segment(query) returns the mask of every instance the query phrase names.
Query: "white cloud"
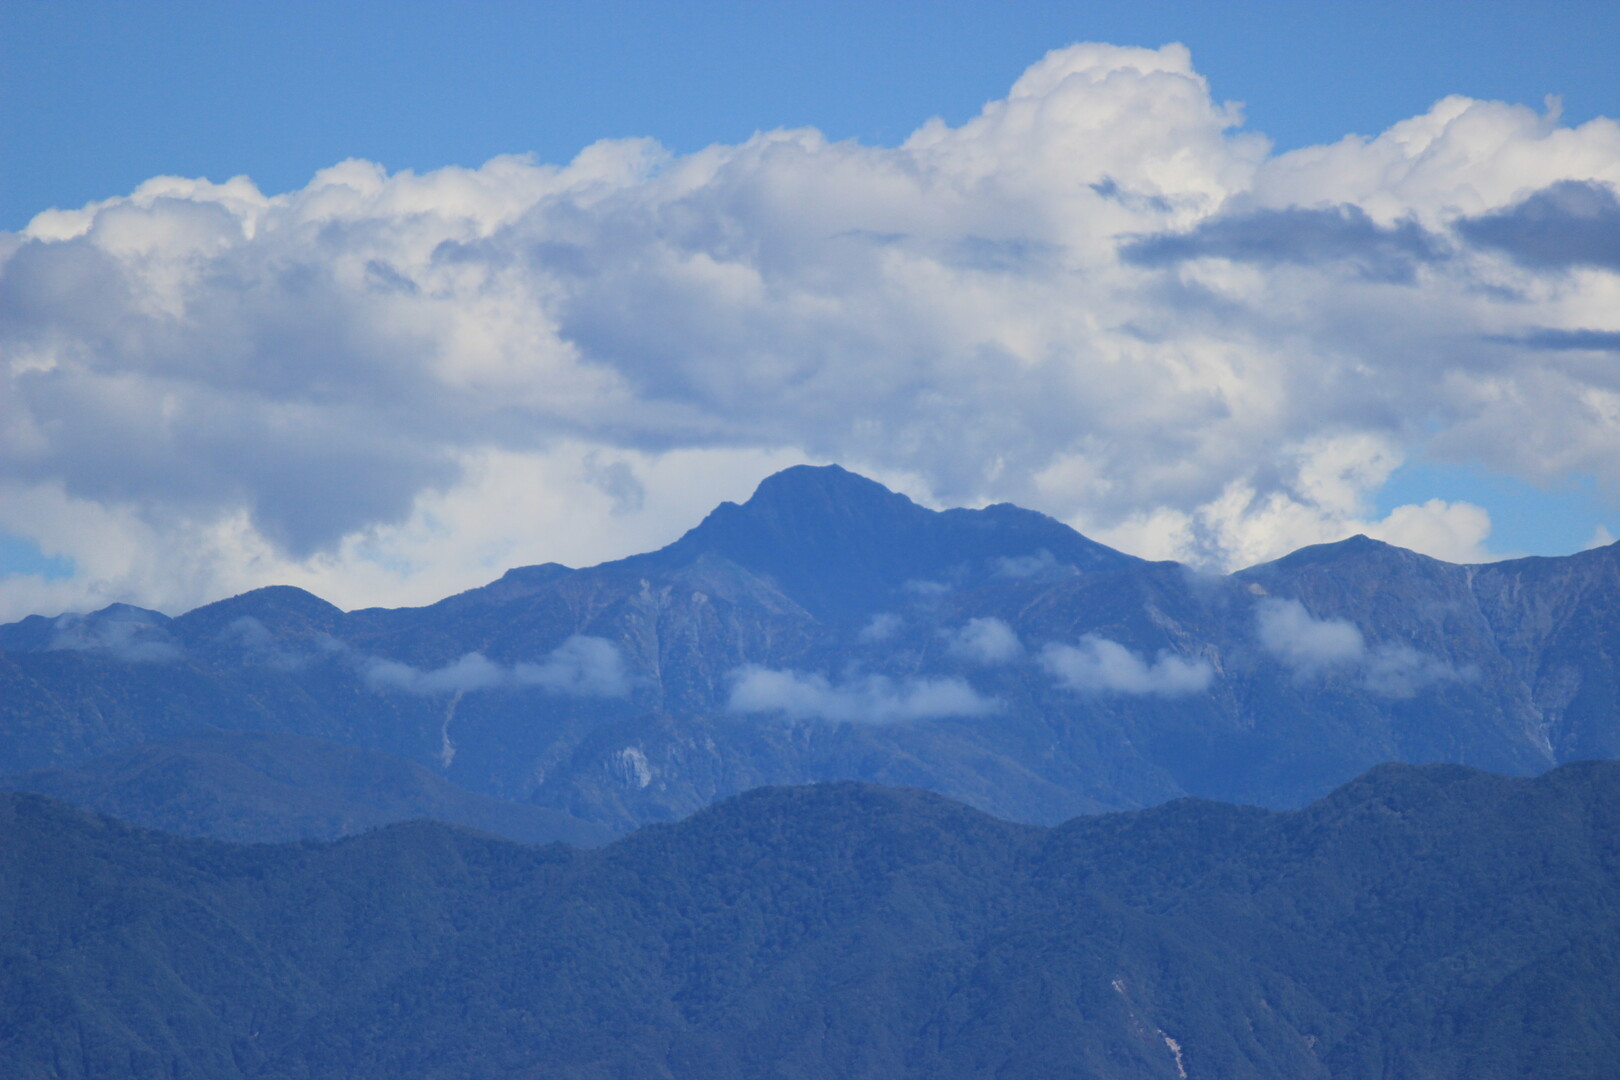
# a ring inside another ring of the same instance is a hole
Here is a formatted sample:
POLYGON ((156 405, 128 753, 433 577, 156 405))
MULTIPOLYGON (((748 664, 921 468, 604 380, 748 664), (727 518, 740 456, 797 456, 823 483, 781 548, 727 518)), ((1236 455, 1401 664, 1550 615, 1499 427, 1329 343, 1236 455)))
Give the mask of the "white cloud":
POLYGON ((1022 579, 1040 576, 1056 570, 1059 565, 1050 550, 1043 548, 1032 554, 1010 557, 998 557, 992 560, 993 576, 1016 579, 1022 579))
POLYGON ((857 634, 857 641, 864 644, 874 644, 890 640, 897 634, 903 625, 903 621, 899 615, 892 613, 879 613, 872 616, 857 634))
POLYGON ((520 662, 505 668, 477 652, 467 654, 452 663, 428 671, 397 661, 373 657, 354 658, 367 682, 375 688, 399 690, 422 695, 461 693, 498 688, 536 687, 567 696, 612 698, 627 695, 630 683, 620 651, 608 640, 579 634, 566 640, 538 663, 520 662))
POLYGON ((1360 629, 1344 619, 1315 619, 1297 600, 1265 599, 1256 606, 1257 628, 1261 645, 1277 659, 1300 675, 1315 675, 1335 667, 1360 664, 1367 655, 1366 643, 1360 629))
POLYGON ((961 627, 951 631, 942 631, 947 643, 947 649, 950 655, 979 665, 990 666, 1009 663, 1023 656, 1023 647, 1016 634, 1004 620, 992 617, 973 618, 961 627))
POLYGON ((1363 434, 1314 438, 1278 454, 1272 464, 1273 490, 1261 491, 1252 478, 1232 481, 1215 498, 1187 510, 1162 507, 1132 515, 1118 524, 1090 529, 1091 535, 1120 549, 1153 559, 1174 559, 1200 565, 1234 569, 1254 565, 1304 546, 1335 541, 1359 533, 1458 564, 1488 562, 1494 558, 1485 545, 1491 526, 1488 512, 1474 504, 1436 499, 1396 507, 1381 519, 1370 515, 1372 497, 1402 459, 1390 439, 1363 434))
POLYGON ((1089 633, 1075 646, 1058 643, 1046 644, 1039 655, 1040 665, 1064 688, 1085 693, 1108 693, 1178 697, 1206 690, 1213 678, 1213 670, 1206 660, 1189 660, 1164 651, 1150 663, 1119 643, 1089 633))
POLYGON ((1352 674, 1369 691, 1385 697, 1408 698, 1431 686, 1474 677, 1472 670, 1458 671, 1444 661, 1402 643, 1386 643, 1369 647, 1360 629, 1345 619, 1313 617, 1298 600, 1269 598, 1256 605, 1257 631, 1261 646, 1302 680, 1319 678, 1335 670, 1352 674))
POLYGON ((168 636, 161 624, 161 617, 155 619, 141 611, 119 611, 115 610, 90 617, 66 614, 54 619, 49 649, 101 653, 125 663, 168 663, 184 658, 184 649, 168 636))
POLYGON ((1404 645, 1386 644, 1373 649, 1369 654, 1363 676, 1363 685, 1373 693, 1392 698, 1409 698, 1430 687, 1442 683, 1473 679, 1478 671, 1471 665, 1460 671, 1440 659, 1404 645))
POLYGON ((983 716, 1000 710, 1000 702, 981 696, 964 679, 919 677, 899 679, 877 674, 854 677, 835 683, 821 675, 748 666, 736 671, 727 707, 732 712, 748 714, 776 714, 792 719, 815 719, 840 722, 887 723, 942 718, 983 716))
POLYGON ((246 177, 219 184, 164 176, 83 209, 47 212, 0 242, 0 528, 76 565, 70 581, 7 580, 3 614, 123 599, 170 610, 270 581, 295 582, 347 604, 413 602, 475 583, 518 561, 593 561, 665 540, 784 463, 839 460, 946 503, 1018 502, 1066 519, 1134 551, 1231 567, 1360 530, 1449 558, 1487 558, 1488 517, 1463 503, 1427 503, 1373 518, 1373 497, 1399 463, 1425 454, 1543 481, 1581 471, 1620 491, 1620 385, 1582 350, 1547 343, 1608 340, 1620 303, 1607 188, 1620 183, 1620 124, 1601 118, 1574 129, 1535 109, 1451 97, 1382 134, 1274 156, 1208 88, 1185 50, 1080 45, 1052 52, 966 124, 926 123, 896 148, 828 141, 813 130, 776 131, 682 157, 641 139, 600 142, 563 167, 510 158, 418 175, 343 161, 289 194, 265 196, 246 177), (1588 223, 1580 259, 1566 266, 1536 253, 1523 227, 1562 215, 1588 223))

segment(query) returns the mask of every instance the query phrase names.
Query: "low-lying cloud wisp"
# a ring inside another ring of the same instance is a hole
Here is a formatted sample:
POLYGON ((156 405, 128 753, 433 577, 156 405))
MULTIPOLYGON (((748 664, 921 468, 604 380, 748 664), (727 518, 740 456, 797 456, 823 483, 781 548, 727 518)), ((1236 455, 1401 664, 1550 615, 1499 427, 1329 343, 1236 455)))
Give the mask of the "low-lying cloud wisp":
POLYGON ((978 665, 991 666, 1010 663, 1021 658, 1024 653, 1022 644, 1014 631, 1005 621, 994 617, 972 618, 960 628, 940 631, 946 642, 949 655, 978 665))
POLYGON ((91 615, 65 614, 54 621, 49 649, 100 653, 125 663, 166 663, 180 660, 185 651, 162 627, 163 617, 133 609, 96 612, 91 615))
POLYGON ((597 637, 577 635, 566 640, 540 661, 501 666, 478 652, 468 653, 448 665, 425 671, 397 661, 371 657, 359 661, 359 669, 371 687, 425 695, 458 693, 499 688, 537 688, 561 695, 604 698, 623 697, 629 692, 630 683, 620 651, 611 642, 597 637))
POLYGON ((861 723, 891 723, 932 719, 985 716, 1003 708, 998 700, 982 696, 964 680, 956 677, 915 677, 898 679, 880 674, 867 674, 834 682, 823 675, 751 665, 735 671, 727 711, 745 714, 775 714, 790 719, 861 723))
POLYGON ((1213 677, 1213 669, 1206 660, 1191 660, 1163 651, 1151 663, 1119 643, 1088 633, 1077 646, 1049 642, 1039 653, 1039 663, 1063 688, 1084 693, 1105 693, 1175 697, 1198 693, 1207 689, 1213 677))
POLYGON ((1297 680, 1317 679, 1338 671, 1352 676, 1367 690, 1384 697, 1406 698, 1437 684, 1471 678, 1472 670, 1459 671, 1443 660, 1401 643, 1383 643, 1370 647, 1360 629, 1345 619, 1314 617, 1295 599, 1267 598, 1256 605, 1256 631, 1262 649, 1289 669, 1297 680))

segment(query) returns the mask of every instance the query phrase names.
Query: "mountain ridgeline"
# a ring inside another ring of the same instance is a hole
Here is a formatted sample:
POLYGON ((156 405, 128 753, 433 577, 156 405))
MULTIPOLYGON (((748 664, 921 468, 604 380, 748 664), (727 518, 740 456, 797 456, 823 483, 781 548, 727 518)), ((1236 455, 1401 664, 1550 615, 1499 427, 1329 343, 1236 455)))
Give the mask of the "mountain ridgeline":
POLYGON ((1448 762, 1524 776, 1573 760, 1620 757, 1620 547, 1478 566, 1452 565, 1361 537, 1308 549, 1227 577, 1118 553, 1045 516, 1008 505, 936 512, 838 467, 794 467, 767 479, 744 505, 725 504, 665 549, 584 569, 535 565, 425 608, 343 611, 297 588, 264 588, 174 617, 126 606, 0 626, 0 758, 8 787, 39 791, 162 828, 235 839, 323 838, 422 813, 518 837, 583 843, 684 815, 757 786, 847 780, 926 788, 1006 819, 1045 825, 1090 812, 1152 806, 1187 794, 1275 808, 1300 807, 1380 762, 1448 762))
POLYGON ((169 1080, 426 1080, 431 1078, 892 1080, 1002 1077, 1011 1080, 1392 1080, 1408 1078, 1612 1078, 1620 1043, 1620 764, 1584 762, 1526 780, 1450 766, 1381 766, 1302 810, 1279 812, 1184 799, 1146 810, 1077 819, 1053 828, 1006 823, 931 793, 844 783, 753 790, 672 825, 649 826, 598 850, 524 846, 440 823, 410 822, 327 844, 235 845, 139 830, 33 794, 0 794, 0 1074, 19 1080, 165 1077, 169 1080))

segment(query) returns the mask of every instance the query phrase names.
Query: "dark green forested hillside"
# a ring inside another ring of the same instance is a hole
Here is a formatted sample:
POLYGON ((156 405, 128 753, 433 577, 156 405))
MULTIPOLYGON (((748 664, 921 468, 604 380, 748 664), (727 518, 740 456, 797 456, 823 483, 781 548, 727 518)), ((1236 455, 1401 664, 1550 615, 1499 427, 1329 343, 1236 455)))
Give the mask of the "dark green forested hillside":
POLYGON ((1578 763, 1534 779, 1511 779, 1452 766, 1379 768, 1301 811, 1282 813, 1190 800, 1043 829, 1002 822, 932 794, 847 783, 759 790, 595 851, 527 847, 440 824, 408 823, 332 844, 241 846, 148 833, 29 794, 0 798, 0 1074, 10 1077, 406 1078, 419 1077, 1209 1078, 1610 1077, 1620 1046, 1620 765, 1578 763))

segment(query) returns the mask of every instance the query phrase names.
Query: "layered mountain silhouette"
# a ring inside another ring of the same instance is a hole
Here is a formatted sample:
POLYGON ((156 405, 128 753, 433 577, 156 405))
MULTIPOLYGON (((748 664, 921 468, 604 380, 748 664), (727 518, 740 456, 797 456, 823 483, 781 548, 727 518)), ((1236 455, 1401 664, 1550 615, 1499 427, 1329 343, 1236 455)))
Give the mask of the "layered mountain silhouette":
POLYGON ((1382 766, 1302 810, 1278 812, 1192 800, 1044 828, 1007 823, 930 793, 849 783, 754 790, 671 825, 650 826, 597 851, 519 845, 443 824, 416 822, 329 844, 239 846, 139 830, 33 794, 0 795, 0 1074, 23 1078, 171 1077, 177 1080, 512 1078, 1007 1078, 1112 1080, 1400 1078, 1610 1077, 1620 1048, 1620 765, 1588 762, 1517 780, 1453 766, 1382 766))
MULTIPOLYGON (((343 611, 297 588, 264 588, 174 617, 126 606, 0 626, 0 766, 9 787, 38 789, 174 829, 241 838, 219 822, 252 820, 270 836, 322 836, 481 797, 552 812, 558 840, 674 819, 752 787, 843 780, 919 786, 1013 821, 1047 824, 1088 812, 1151 806, 1186 794, 1278 808, 1302 806, 1379 762, 1448 762, 1525 776, 1575 759, 1620 757, 1620 547, 1479 566, 1456 566, 1358 536, 1223 577, 1138 559, 1089 540, 1056 520, 1008 505, 934 512, 842 468, 794 467, 767 479, 745 504, 725 504, 663 550, 579 570, 552 564, 514 569, 496 582, 422 608, 343 611), (296 759, 332 745, 392 763, 371 786, 332 782, 328 810, 311 811, 326 796, 287 793, 286 826, 273 823, 276 784, 240 782, 244 760, 296 759), (168 760, 163 783, 134 784, 131 770, 147 758, 168 760), (449 786, 429 799, 408 762, 449 786)), ((498 831, 534 838, 532 816, 498 831)))

